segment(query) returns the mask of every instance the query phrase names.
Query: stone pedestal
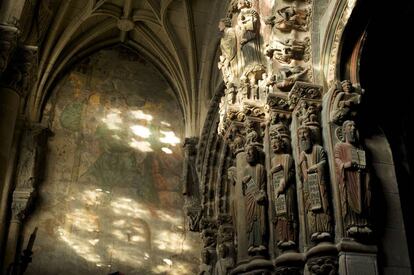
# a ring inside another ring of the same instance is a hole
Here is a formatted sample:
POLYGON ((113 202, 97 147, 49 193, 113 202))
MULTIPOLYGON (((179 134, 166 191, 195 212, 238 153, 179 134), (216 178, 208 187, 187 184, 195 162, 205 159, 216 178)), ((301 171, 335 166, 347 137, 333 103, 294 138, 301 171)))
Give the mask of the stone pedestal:
POLYGON ((344 275, 374 275, 378 274, 377 259, 376 254, 357 253, 351 252, 341 252, 339 255, 339 274, 344 275))
POLYGON ((374 245, 368 245, 359 243, 352 240, 348 240, 344 239, 337 246, 339 253, 339 274, 344 275, 349 275, 353 274, 362 275, 374 275, 378 274, 377 255, 377 247, 374 245))
POLYGON ((238 266, 233 269, 230 274, 233 275, 268 275, 272 274, 273 266, 272 262, 269 260, 263 258, 257 257, 259 258, 253 258, 249 261, 239 263, 238 266))
POLYGON ((305 262, 305 258, 303 254, 302 253, 294 252, 286 252, 281 255, 275 259, 274 263, 275 269, 275 274, 278 275, 283 275, 287 274, 294 275, 298 275, 302 274, 303 267, 305 262))

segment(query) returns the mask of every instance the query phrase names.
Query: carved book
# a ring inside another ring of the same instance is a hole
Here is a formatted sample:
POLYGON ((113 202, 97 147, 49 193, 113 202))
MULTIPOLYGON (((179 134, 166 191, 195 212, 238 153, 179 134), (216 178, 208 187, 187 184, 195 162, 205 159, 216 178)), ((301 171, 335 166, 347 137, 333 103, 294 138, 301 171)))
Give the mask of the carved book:
POLYGON ((318 210, 322 208, 321 196, 318 181, 318 174, 316 173, 310 173, 312 174, 308 174, 308 188, 309 194, 310 206, 311 210, 318 210))
POLYGON ((360 149, 352 148, 351 153, 352 161, 357 163, 359 167, 364 168, 366 165, 366 156, 365 151, 360 149))
POLYGON ((285 214, 287 213, 286 202, 285 194, 280 194, 277 198, 277 192, 280 182, 284 175, 284 171, 282 170, 273 174, 273 182, 275 203, 275 207, 276 215, 280 215, 285 214))

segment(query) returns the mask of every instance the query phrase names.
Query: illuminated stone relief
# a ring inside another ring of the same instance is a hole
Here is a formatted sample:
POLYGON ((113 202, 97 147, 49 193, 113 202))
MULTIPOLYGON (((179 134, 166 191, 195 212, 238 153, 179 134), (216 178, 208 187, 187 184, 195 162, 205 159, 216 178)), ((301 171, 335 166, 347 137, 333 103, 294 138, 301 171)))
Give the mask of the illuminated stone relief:
POLYGON ((182 144, 183 140, 183 119, 171 89, 166 82, 153 67, 134 53, 122 48, 114 48, 96 53, 75 67, 61 82, 49 101, 44 117, 48 119, 55 136, 50 140, 45 182, 40 187, 40 201, 37 206, 40 211, 33 214, 26 228, 27 235, 37 225, 39 229, 33 251, 35 256, 27 274, 57 274, 63 271, 67 274, 106 274, 117 271, 127 274, 195 274, 199 264, 197 253, 200 240, 198 236, 187 231, 183 209, 184 203, 180 178, 183 158, 182 144))

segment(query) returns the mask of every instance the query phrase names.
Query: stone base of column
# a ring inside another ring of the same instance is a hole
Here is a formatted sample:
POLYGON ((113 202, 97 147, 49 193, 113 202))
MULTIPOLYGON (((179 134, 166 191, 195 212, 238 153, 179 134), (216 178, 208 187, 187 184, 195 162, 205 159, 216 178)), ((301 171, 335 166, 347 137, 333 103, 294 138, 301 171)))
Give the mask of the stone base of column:
POLYGON ((337 246, 339 253, 339 274, 344 275, 358 274, 365 275, 375 275, 379 274, 378 272, 377 257, 377 247, 374 245, 368 245, 362 244, 352 240, 348 240, 344 239, 337 246))
POLYGON ((269 260, 263 257, 257 256, 259 257, 253 257, 247 261, 240 262, 230 273, 232 275, 270 275, 274 269, 273 263, 269 260))
POLYGON ((301 275, 305 263, 305 259, 304 254, 293 251, 291 252, 286 252, 281 255, 274 260, 275 271, 275 275, 289 275, 287 274, 296 275, 301 275))
POLYGON ((338 252, 337 247, 333 244, 329 242, 323 242, 308 250, 306 254, 306 263, 304 271, 304 275, 329 275, 338 274, 338 252))

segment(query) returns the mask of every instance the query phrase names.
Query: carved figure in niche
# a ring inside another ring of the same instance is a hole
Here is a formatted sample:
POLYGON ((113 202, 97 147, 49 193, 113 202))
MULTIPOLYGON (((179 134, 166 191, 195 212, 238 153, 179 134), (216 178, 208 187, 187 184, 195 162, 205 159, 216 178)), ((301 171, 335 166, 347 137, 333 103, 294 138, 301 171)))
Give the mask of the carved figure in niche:
POLYGON ((266 214, 265 210, 266 198, 266 174, 264 166, 259 163, 260 159, 259 150, 256 146, 250 144, 246 146, 246 159, 248 164, 244 167, 243 172, 244 176, 242 180, 243 193, 246 206, 247 235, 248 245, 248 255, 258 255, 263 254, 266 250, 266 214))
POLYGON ((300 31, 307 31, 308 29, 308 22, 309 12, 308 10, 298 9, 296 7, 292 6, 287 6, 283 8, 278 10, 277 13, 283 18, 277 22, 276 21, 275 27, 280 30, 284 32, 289 32, 293 29, 300 31))
POLYGON ((246 77, 242 77, 241 79, 240 77, 240 86, 238 92, 238 103, 241 104, 250 97, 250 85, 249 81, 246 77))
POLYGON ((356 106, 360 105, 361 99, 361 95, 356 89, 352 87, 352 83, 348 80, 341 81, 341 89, 336 95, 333 102, 333 107, 331 113, 330 112, 331 121, 339 125, 340 125, 347 119, 353 119, 356 115, 356 106))
POLYGON ((227 177, 231 192, 230 193, 230 213, 233 218, 234 221, 238 220, 237 219, 237 207, 236 202, 235 189, 237 174, 237 168, 234 166, 232 166, 228 168, 227 173, 227 177))
POLYGON ((224 244, 220 244, 218 247, 218 252, 219 258, 215 266, 214 275, 227 275, 234 265, 234 260, 229 254, 229 248, 224 244))
POLYGON ((282 91, 287 92, 291 89, 296 81, 304 79, 309 69, 307 68, 305 69, 300 66, 296 66, 292 67, 284 67, 280 68, 279 72, 275 74, 275 83, 276 87, 282 91))
POLYGON ((322 146, 313 143, 312 131, 308 126, 303 126, 298 129, 298 136, 300 144, 300 148, 301 152, 299 158, 300 178, 303 184, 304 191, 305 213, 307 219, 308 231, 311 241, 318 242, 331 239, 332 226, 331 215, 329 207, 328 194, 325 177, 327 161, 326 153, 322 146))
POLYGON ((222 18, 219 23, 219 29, 223 34, 220 43, 220 47, 222 55, 220 56, 220 60, 218 64, 219 69, 221 69, 223 73, 223 78, 225 83, 231 82, 237 74, 237 42, 236 33, 235 29, 231 27, 232 23, 230 18, 222 18))
POLYGON ((228 86, 228 87, 225 91, 226 98, 227 100, 227 104, 234 104, 236 101, 237 91, 235 85, 233 83, 229 83, 228 86))
POLYGON ((275 39, 267 47, 266 51, 266 55, 273 59, 275 59, 281 63, 290 64, 292 60, 301 60, 305 59, 305 52, 307 48, 309 40, 307 39, 304 41, 300 41, 292 39, 287 39, 283 41, 275 39))
POLYGON ((347 235, 351 237, 357 237, 363 235, 367 235, 372 233, 368 220, 369 212, 371 205, 371 192, 369 178, 369 174, 366 168, 366 162, 365 151, 359 145, 357 128, 354 121, 347 120, 343 123, 342 128, 343 138, 344 142, 336 143, 334 151, 337 177, 339 186, 343 219, 347 235))
POLYGON ((259 98, 259 88, 257 84, 256 85, 256 81, 255 78, 250 78, 250 89, 251 97, 250 99, 254 100, 258 100, 259 98))
POLYGON ((301 125, 312 126, 319 126, 319 107, 314 105, 315 104, 309 104, 302 100, 301 105, 301 110, 298 114, 299 121, 301 125))
POLYGON ((268 82, 269 81, 267 73, 263 73, 262 76, 261 80, 258 81, 259 94, 259 98, 261 99, 265 99, 268 93, 269 93, 269 89, 268 82))
POLYGON ((250 120, 246 120, 245 122, 246 134, 246 144, 257 143, 259 142, 259 136, 255 128, 255 122, 250 120))
POLYGON ((273 222, 275 223, 277 247, 282 250, 292 249, 296 246, 297 238, 297 224, 296 193, 294 167, 294 162, 292 157, 289 153, 290 149, 290 140, 289 135, 279 132, 276 124, 270 127, 271 146, 274 153, 275 154, 271 161, 271 168, 272 182, 275 198, 274 197, 275 210, 273 222))
POLYGON ((253 78, 258 79, 264 71, 265 71, 261 61, 260 38, 259 31, 260 33, 260 20, 259 15, 256 10, 252 8, 252 4, 251 0, 238 0, 238 8, 240 12, 237 19, 238 29, 240 39, 241 55, 242 62, 241 66, 244 70, 242 75, 249 78, 253 78))
POLYGON ((210 253, 207 249, 203 249, 202 252, 202 263, 199 267, 199 275, 213 275, 212 270, 211 261, 211 257, 210 253))

